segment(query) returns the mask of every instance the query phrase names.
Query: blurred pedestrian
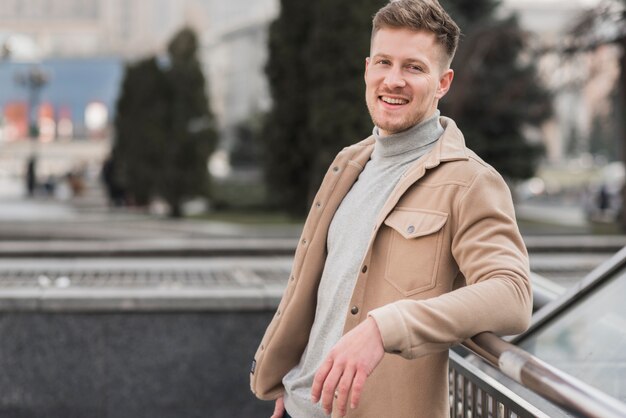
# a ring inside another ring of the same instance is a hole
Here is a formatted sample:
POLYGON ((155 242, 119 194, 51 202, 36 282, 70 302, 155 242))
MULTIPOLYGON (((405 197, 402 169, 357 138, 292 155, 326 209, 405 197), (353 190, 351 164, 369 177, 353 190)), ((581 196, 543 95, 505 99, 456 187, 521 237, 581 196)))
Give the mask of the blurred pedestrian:
POLYGON ((606 212, 610 207, 610 195, 607 188, 606 184, 603 183, 600 187, 598 195, 598 206, 602 215, 604 215, 606 212))
POLYGON ((29 197, 33 197, 37 186, 36 172, 37 160, 36 154, 33 154, 27 159, 26 174, 25 178, 26 182, 27 193, 29 197))
POLYGON ((69 184, 72 194, 72 196, 77 197, 82 195, 84 191, 85 187, 84 179, 80 172, 72 171, 67 172, 66 177, 67 183, 69 184))
POLYGON ((46 179, 44 183, 43 184, 43 188, 45 192, 47 197, 52 197, 55 195, 56 185, 56 178, 54 175, 50 174, 46 179))
POLYGON ((124 189, 117 178, 115 160, 113 155, 109 155, 102 164, 101 177, 106 189, 110 206, 115 207, 120 207, 126 205, 125 193, 124 189))

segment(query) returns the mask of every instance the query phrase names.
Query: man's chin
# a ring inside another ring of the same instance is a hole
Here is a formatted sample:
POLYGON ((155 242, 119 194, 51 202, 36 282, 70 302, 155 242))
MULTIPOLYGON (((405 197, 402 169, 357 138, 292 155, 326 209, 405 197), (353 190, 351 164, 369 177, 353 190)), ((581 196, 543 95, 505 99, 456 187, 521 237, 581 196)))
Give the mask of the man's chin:
POLYGON ((411 128, 413 125, 405 123, 405 124, 392 125, 386 124, 388 125, 377 125, 382 134, 384 131, 384 136, 393 135, 407 130, 411 128))

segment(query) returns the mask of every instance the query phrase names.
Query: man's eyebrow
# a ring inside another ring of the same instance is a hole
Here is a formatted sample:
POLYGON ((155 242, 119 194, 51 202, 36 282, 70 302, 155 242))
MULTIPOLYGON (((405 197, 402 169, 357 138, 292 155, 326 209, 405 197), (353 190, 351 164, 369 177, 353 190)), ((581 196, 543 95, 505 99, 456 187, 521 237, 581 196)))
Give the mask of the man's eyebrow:
POLYGON ((431 64, 427 61, 421 59, 415 58, 409 58, 411 59, 407 59, 406 62, 408 64, 417 64, 424 68, 428 70, 430 70, 431 66, 431 64))

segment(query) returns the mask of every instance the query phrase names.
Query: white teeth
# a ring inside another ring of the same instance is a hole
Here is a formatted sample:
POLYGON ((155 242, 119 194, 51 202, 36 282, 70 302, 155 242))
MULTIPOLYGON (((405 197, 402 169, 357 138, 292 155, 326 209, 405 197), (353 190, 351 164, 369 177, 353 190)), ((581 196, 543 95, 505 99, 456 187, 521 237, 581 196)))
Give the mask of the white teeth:
POLYGON ((383 96, 383 97, 380 98, 385 102, 390 104, 394 104, 399 105, 408 103, 408 101, 403 99, 399 99, 391 98, 383 96))

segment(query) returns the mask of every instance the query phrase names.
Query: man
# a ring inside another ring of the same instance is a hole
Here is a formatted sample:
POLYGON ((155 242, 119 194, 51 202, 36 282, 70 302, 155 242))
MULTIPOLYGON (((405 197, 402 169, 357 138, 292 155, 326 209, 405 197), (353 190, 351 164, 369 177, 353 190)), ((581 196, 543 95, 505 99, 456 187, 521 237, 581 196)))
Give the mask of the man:
POLYGON ((373 418, 443 417, 449 414, 447 360, 449 347, 485 330, 505 335, 522 332, 528 325, 532 305, 526 250, 517 228, 510 194, 500 175, 465 146, 463 136, 452 120, 439 116, 438 101, 449 91, 454 75, 450 65, 458 42, 459 28, 435 0, 398 0, 382 8, 374 17, 370 54, 365 65, 366 101, 375 126, 373 136, 340 152, 325 177, 304 226, 287 289, 257 351, 251 372, 251 389, 261 399, 276 399, 273 418, 287 417, 302 418, 341 416, 373 418))

